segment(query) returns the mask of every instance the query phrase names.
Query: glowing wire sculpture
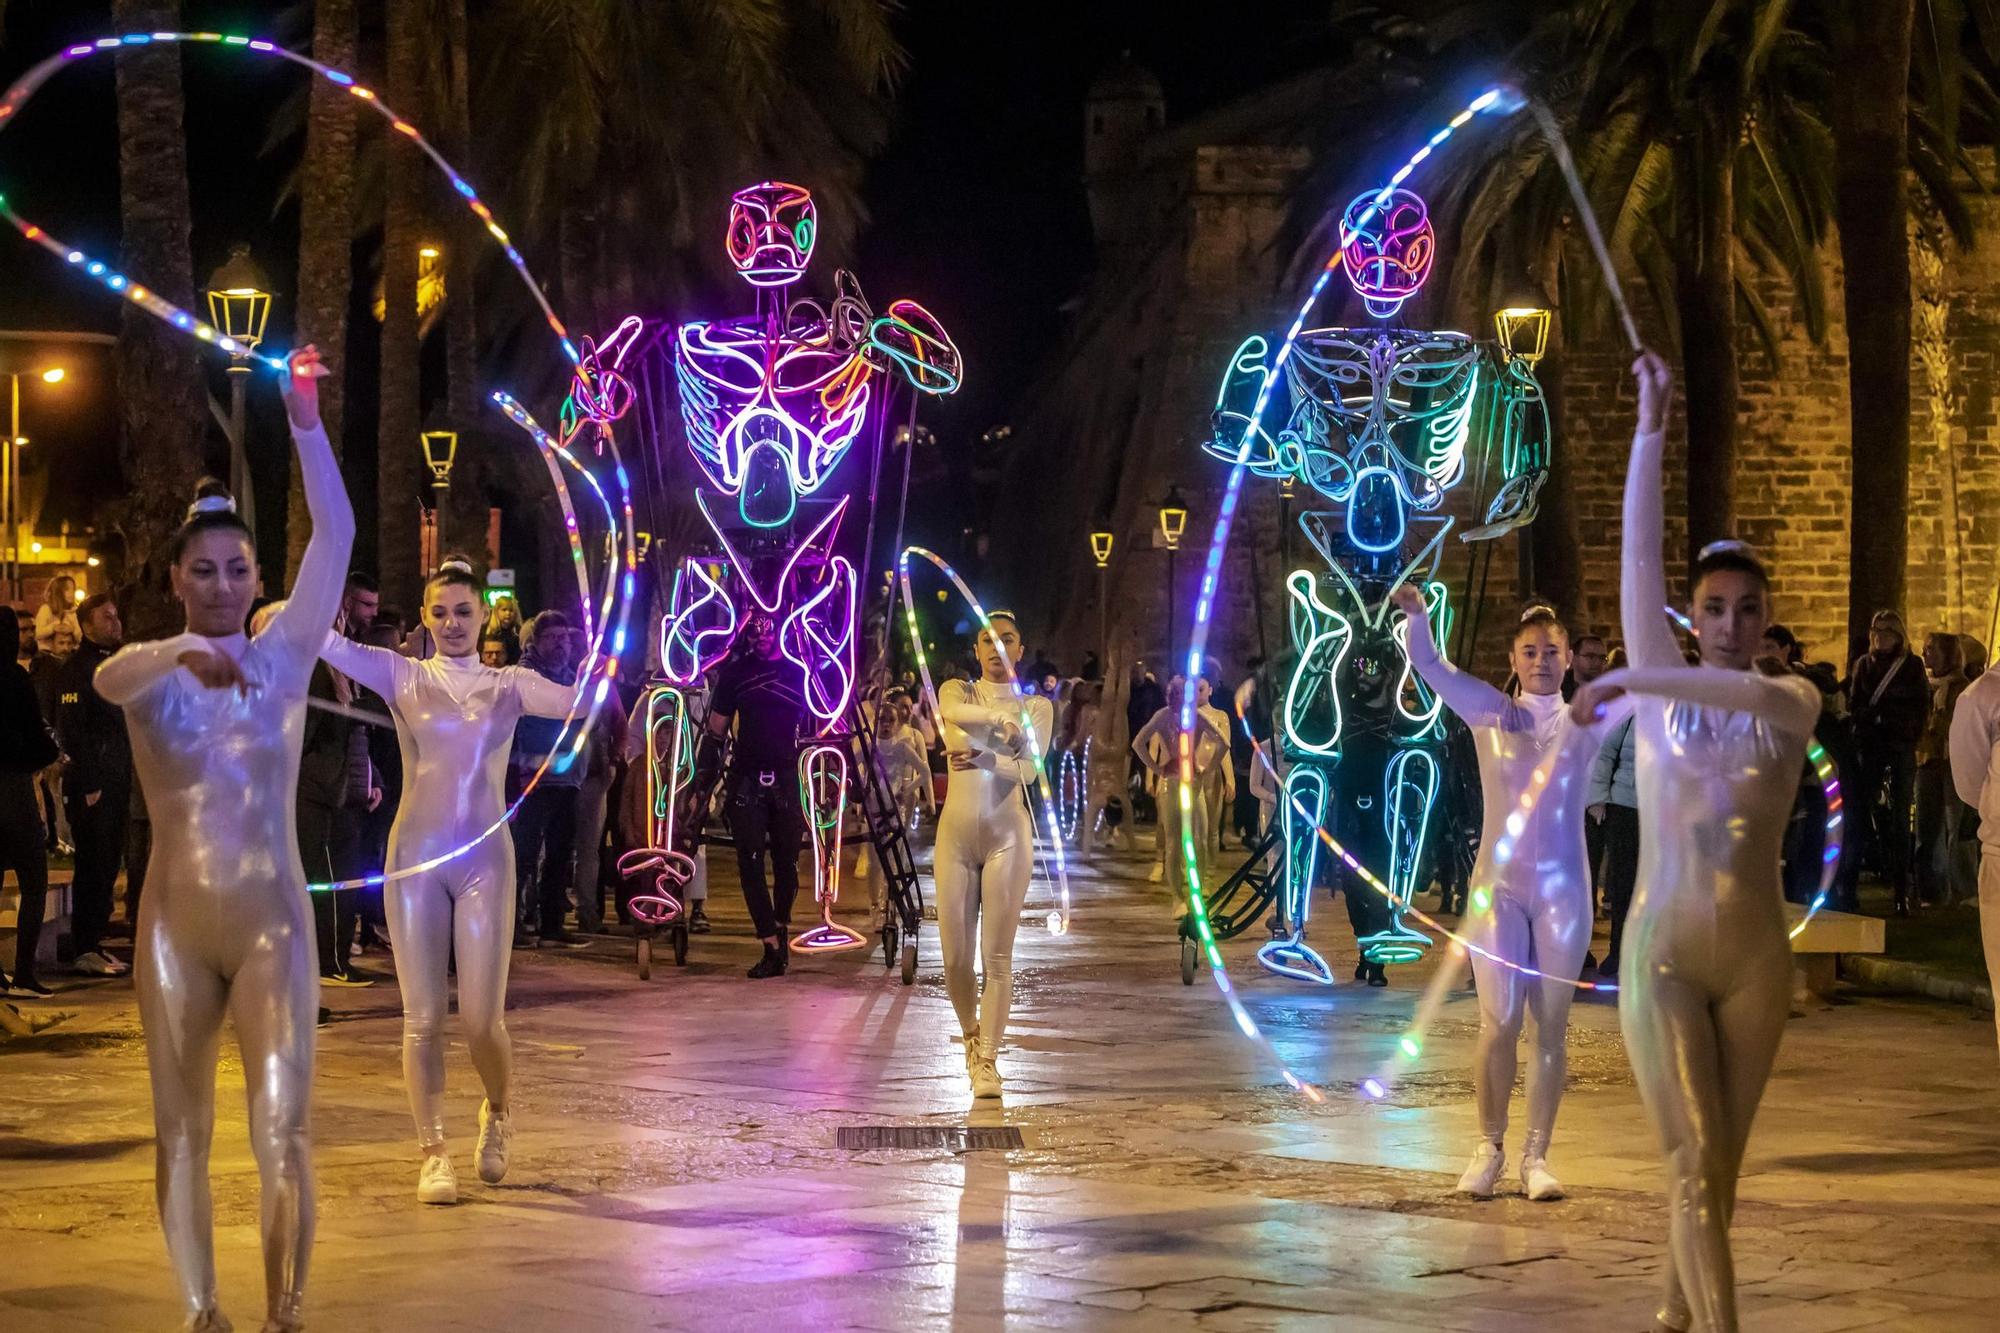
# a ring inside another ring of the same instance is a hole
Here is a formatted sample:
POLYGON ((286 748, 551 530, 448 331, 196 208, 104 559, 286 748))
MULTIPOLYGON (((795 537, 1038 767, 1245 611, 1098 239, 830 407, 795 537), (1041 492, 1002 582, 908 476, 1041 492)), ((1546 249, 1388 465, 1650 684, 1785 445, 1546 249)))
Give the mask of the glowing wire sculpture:
POLYGON ((849 773, 847 752, 842 747, 823 744, 810 747, 800 759, 801 806, 807 813, 814 869, 814 899, 820 910, 820 922, 792 938, 792 947, 809 952, 831 952, 868 947, 868 939, 832 919, 832 910, 838 896, 843 839, 842 824, 846 806, 849 773))
MULTIPOLYGON (((342 88, 387 120, 393 131, 409 139, 442 172, 498 245, 543 315, 590 402, 561 440, 553 440, 503 393, 492 396, 544 451, 570 536, 590 642, 575 694, 557 742, 498 821, 456 848, 396 872, 308 886, 313 892, 377 885, 420 874, 464 854, 502 828, 549 770, 563 771, 574 763, 612 686, 625 642, 625 621, 637 582, 629 477, 618 452, 611 422, 631 404, 612 390, 592 390, 605 374, 594 367, 604 352, 594 351, 592 368, 547 301, 519 250, 472 186, 415 128, 351 75, 265 40, 237 34, 161 31, 110 36, 71 46, 35 65, 0 94, 0 130, 4 130, 55 72, 87 58, 127 48, 161 44, 207 45, 291 62, 342 88), (601 610, 592 622, 587 568, 568 488, 551 454, 586 478, 605 512, 607 543, 601 610), (620 500, 616 509, 598 481, 570 452, 587 423, 600 453, 609 447, 620 500), (603 651, 606 635, 613 639, 608 655, 603 651), (617 551, 623 539, 622 575, 617 551)), ((250 348, 110 266, 68 245, 22 215, 0 194, 0 213, 22 236, 173 328, 242 360, 285 373, 289 354, 250 348)), ((631 340, 622 330, 608 338, 613 374, 631 340)))
MULTIPOLYGON (((1047 915, 1046 924, 1052 934, 1066 934, 1070 926, 1071 900, 1064 843, 1046 763, 1047 744, 1037 736, 1019 684, 1011 678, 1015 664, 1009 659, 997 633, 991 637, 1009 672, 1013 696, 1020 704, 1019 721, 1033 757, 1041 803, 1041 822, 1052 848, 1058 888, 1058 908, 1047 915)), ((949 579, 978 620, 982 632, 991 634, 993 628, 985 608, 952 566, 936 553, 914 544, 899 554, 897 570, 906 626, 910 636, 924 693, 934 718, 942 714, 916 615, 910 577, 910 556, 925 558, 949 579)))
POLYGON ((676 820, 680 792, 692 780, 695 758, 686 698, 677 688, 663 685, 648 690, 644 713, 647 813, 647 845, 620 855, 616 868, 622 878, 654 873, 652 891, 633 894, 628 908, 635 919, 651 925, 666 925, 682 916, 683 904, 674 891, 692 880, 698 869, 693 857, 676 847, 676 820))

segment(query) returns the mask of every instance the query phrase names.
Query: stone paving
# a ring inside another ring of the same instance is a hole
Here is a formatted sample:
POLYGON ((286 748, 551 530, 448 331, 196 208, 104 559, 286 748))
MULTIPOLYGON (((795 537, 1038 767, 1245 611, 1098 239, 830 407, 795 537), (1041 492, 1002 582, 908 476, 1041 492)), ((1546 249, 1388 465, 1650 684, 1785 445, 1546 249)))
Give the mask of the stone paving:
MULTIPOLYGON (((1423 1061, 1383 1105, 1349 1091, 1391 1051, 1431 965, 1394 970, 1390 989, 1306 987, 1254 974, 1251 936, 1227 947, 1235 975, 1288 1059, 1332 1094, 1308 1105, 1236 1031, 1206 978, 1183 988, 1165 899, 1134 859, 1078 876, 1075 931, 1057 939, 1038 926, 1047 902, 1031 902, 1017 955, 1016 1039, 1004 1057, 1005 1106, 972 1110, 930 933, 916 986, 903 988, 873 954, 804 960, 785 980, 746 982, 753 949, 727 875, 717 873, 718 934, 696 938, 689 965, 637 981, 626 942, 515 955, 511 1019, 517 1071, 515 1167, 501 1187, 479 1185, 469 1155, 479 1092, 461 1042, 452 1044, 449 1106, 464 1199, 450 1210, 415 1203, 416 1158, 400 1081, 395 987, 326 992, 336 1017, 322 1032, 314 1125, 320 1204, 309 1326, 335 1330, 958 1329, 1642 1330, 1650 1327, 1664 1232, 1660 1173, 1608 1002, 1585 1000, 1574 1012, 1570 1087, 1551 1160, 1573 1194, 1555 1204, 1451 1197, 1473 1135, 1469 1062, 1477 1014, 1469 991, 1457 991, 1428 1036, 1423 1061), (842 1126, 1018 1126, 1023 1150, 847 1152, 835 1145, 842 1126)), ((1751 1145, 1735 1232, 1745 1327, 1772 1333, 2000 1328, 2000 1070, 1986 1016, 1935 1002, 1855 998, 1794 1017, 1751 1145)), ((149 1100, 130 984, 92 982, 57 1001, 80 1015, 59 1032, 0 1045, 0 1331, 171 1330, 179 1316, 153 1212, 149 1100)), ((263 1300, 239 1064, 225 1056, 213 1170, 223 1307, 252 1329, 263 1300)), ((1318 931, 1344 978, 1337 909, 1318 931)))

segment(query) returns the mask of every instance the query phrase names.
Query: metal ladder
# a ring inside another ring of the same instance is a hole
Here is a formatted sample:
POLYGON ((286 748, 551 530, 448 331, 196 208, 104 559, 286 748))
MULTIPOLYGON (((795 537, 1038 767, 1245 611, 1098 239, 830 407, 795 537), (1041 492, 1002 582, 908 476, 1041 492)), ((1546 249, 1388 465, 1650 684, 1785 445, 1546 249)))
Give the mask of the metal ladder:
POLYGON ((859 837, 847 836, 843 841, 848 846, 864 839, 872 848, 885 885, 885 912, 879 929, 885 968, 900 966, 902 984, 912 985, 916 976, 917 940, 923 917, 921 883, 899 808, 877 778, 880 772, 873 729, 857 698, 849 703, 844 732, 824 739, 846 741, 860 778, 857 804, 865 829, 859 837))

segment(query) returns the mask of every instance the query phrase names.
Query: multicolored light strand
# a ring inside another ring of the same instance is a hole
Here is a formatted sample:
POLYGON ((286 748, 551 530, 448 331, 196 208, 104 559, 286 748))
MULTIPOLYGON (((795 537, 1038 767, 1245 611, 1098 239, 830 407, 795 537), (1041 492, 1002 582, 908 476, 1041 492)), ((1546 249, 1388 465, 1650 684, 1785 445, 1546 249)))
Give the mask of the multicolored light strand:
POLYGON ((807 952, 833 952, 868 947, 869 941, 857 932, 833 920, 831 911, 838 898, 843 839, 843 827, 849 781, 849 759, 844 747, 820 743, 807 749, 799 759, 801 808, 806 812, 814 867, 814 899, 820 910, 820 922, 792 938, 792 947, 807 952))
POLYGON ((897 570, 905 617, 926 698, 934 718, 943 718, 916 614, 910 576, 910 557, 922 556, 947 577, 975 615, 982 632, 990 636, 1009 674, 1010 688, 1019 708, 1019 721, 1033 760, 1042 807, 1042 821, 1051 844, 1058 889, 1058 908, 1045 919, 1051 934, 1067 934, 1071 916, 1071 897, 1061 825, 1056 812, 1055 798, 1046 764, 1046 750, 1036 734, 1026 703, 1026 697, 1014 675, 1015 662, 1011 661, 983 605, 957 572, 942 556, 915 544, 904 549, 898 557, 897 570))
POLYGON ((684 907, 673 890, 689 882, 698 871, 694 858, 674 846, 679 792, 692 780, 694 753, 685 695, 671 686, 654 686, 647 694, 644 716, 648 845, 622 854, 615 865, 621 878, 653 872, 652 891, 633 894, 628 905, 633 918, 650 925, 667 925, 681 916, 684 907), (663 728, 667 732, 664 753, 659 740, 663 728))
MULTIPOLYGON (((631 403, 597 384, 562 321, 556 316, 518 249, 473 187, 415 128, 351 75, 262 39, 212 32, 130 33, 73 45, 35 65, 0 96, 0 131, 14 118, 57 71, 91 56, 154 44, 196 44, 249 52, 298 64, 348 92, 388 121, 393 131, 411 140, 441 171, 500 248, 544 316, 566 359, 580 374, 564 415, 574 423, 560 443, 553 441, 503 394, 493 396, 549 455, 552 451, 588 479, 604 509, 611 551, 623 531, 624 577, 607 561, 603 603, 561 736, 571 737, 566 749, 561 739, 528 780, 514 804, 487 830, 448 852, 394 872, 308 886, 313 892, 379 885, 425 872, 466 853, 500 829, 549 770, 563 771, 576 761, 597 713, 610 692, 625 644, 625 622, 636 587, 637 563, 629 479, 619 455, 610 421, 631 403), (622 508, 622 521, 596 480, 568 450, 586 422, 597 431, 599 448, 610 447, 622 508), (614 639, 609 656, 602 652, 607 633, 614 639), (577 707, 589 698, 579 725, 577 707)), ((125 275, 70 246, 22 215, 0 194, 0 214, 28 239, 165 323, 240 360, 285 373, 290 355, 252 349, 125 275)), ((591 618, 587 570, 568 489, 553 461, 548 462, 569 531, 587 626, 591 618)), ((630 330, 623 324, 606 342, 617 364, 631 344, 630 330)))

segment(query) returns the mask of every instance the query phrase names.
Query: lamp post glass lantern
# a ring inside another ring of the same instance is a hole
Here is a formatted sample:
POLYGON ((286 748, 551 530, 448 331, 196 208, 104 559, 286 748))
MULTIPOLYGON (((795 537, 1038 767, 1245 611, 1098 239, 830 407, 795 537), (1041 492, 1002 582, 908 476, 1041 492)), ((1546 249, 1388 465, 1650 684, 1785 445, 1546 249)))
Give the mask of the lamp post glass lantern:
POLYGON ((21 381, 24 376, 32 377, 49 386, 60 385, 66 378, 66 368, 57 365, 9 371, 11 412, 8 432, 0 442, 0 517, 5 517, 4 550, 0 550, 0 570, 3 574, 9 599, 18 600, 22 595, 20 540, 18 517, 20 490, 20 454, 30 441, 21 431, 21 381))
POLYGON ((1167 661, 1171 664, 1174 659, 1174 649, 1177 638, 1177 612, 1175 604, 1176 570, 1177 551, 1187 523, 1186 502, 1177 485, 1171 485, 1159 511, 1159 524, 1167 555, 1167 574, 1166 595, 1168 624, 1167 661))
POLYGON ((1091 551, 1098 574, 1099 630, 1099 659, 1101 663, 1108 660, 1107 619, 1108 606, 1107 593, 1107 570, 1114 543, 1115 534, 1111 530, 1099 529, 1090 534, 1091 551))
POLYGON ((231 487, 240 513, 255 539, 256 511, 247 456, 245 398, 251 355, 263 340, 273 300, 268 279, 251 258, 247 244, 234 245, 228 260, 211 275, 205 287, 211 323, 238 346, 231 352, 229 406, 226 411, 211 397, 211 408, 229 441, 231 453, 231 487))
POLYGON ((423 431, 420 438, 426 463, 432 474, 433 504, 426 507, 419 498, 421 559, 425 571, 435 570, 441 558, 438 533, 439 513, 449 486, 458 443, 458 433, 450 430, 423 431))

